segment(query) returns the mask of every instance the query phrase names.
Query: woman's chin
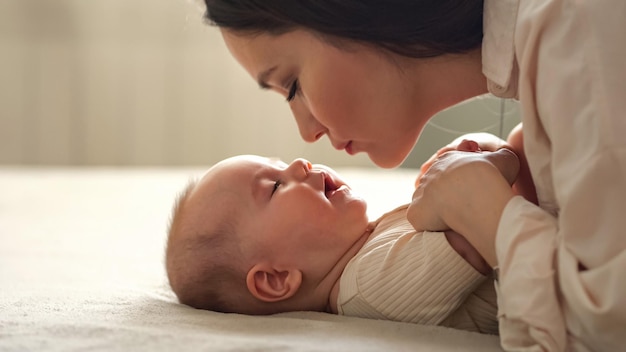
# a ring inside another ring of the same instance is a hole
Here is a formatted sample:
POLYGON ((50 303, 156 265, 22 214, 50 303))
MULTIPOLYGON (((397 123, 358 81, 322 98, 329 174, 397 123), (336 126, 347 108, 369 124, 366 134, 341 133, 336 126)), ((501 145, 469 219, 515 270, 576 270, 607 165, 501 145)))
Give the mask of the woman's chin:
POLYGON ((389 168, 387 169, 398 167, 404 160, 408 154, 403 156, 389 155, 380 154, 373 152, 368 152, 368 156, 373 163, 382 168, 389 168))

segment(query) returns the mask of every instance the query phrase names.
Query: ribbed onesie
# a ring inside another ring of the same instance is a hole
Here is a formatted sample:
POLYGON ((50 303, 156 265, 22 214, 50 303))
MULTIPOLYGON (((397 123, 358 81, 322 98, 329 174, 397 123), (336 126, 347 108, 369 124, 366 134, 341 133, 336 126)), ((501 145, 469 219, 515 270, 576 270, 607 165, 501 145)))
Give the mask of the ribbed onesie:
POLYGON ((498 334, 496 295, 493 280, 479 273, 450 246, 443 232, 416 231, 406 219, 406 206, 402 206, 382 216, 378 221, 374 230, 363 247, 345 268, 341 278, 337 303, 339 314, 368 318, 390 320, 430 325, 441 325, 460 329, 485 333, 498 334))

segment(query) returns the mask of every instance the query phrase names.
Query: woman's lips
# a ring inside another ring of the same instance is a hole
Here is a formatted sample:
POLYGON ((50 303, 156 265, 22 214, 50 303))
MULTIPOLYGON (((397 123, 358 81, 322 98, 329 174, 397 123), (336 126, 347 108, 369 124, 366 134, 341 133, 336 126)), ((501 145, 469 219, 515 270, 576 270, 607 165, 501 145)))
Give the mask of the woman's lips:
POLYGON ((344 150, 350 155, 354 155, 355 153, 352 148, 352 141, 350 141, 344 146, 344 150))
POLYGON ((331 140, 332 145, 335 149, 340 151, 345 150, 348 154, 353 155, 356 153, 353 148, 353 142, 349 141, 345 143, 336 142, 331 140))

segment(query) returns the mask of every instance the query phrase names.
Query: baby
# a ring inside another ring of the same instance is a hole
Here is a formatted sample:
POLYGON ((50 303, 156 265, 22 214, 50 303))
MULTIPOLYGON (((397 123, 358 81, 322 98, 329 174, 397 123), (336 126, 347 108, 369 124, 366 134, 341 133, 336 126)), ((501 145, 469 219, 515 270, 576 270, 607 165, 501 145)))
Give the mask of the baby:
MULTIPOLYGON (((293 311, 318 311, 355 316, 443 326, 493 334, 498 332, 496 297, 489 267, 471 245, 461 236, 451 231, 443 232, 418 231, 406 220, 406 206, 400 207, 371 222, 367 218, 365 201, 353 193, 346 183, 330 168, 298 158, 288 165, 276 159, 247 155, 226 159, 211 167, 200 181, 190 183, 176 202, 169 231, 166 253, 166 268, 170 285, 181 303, 200 309, 256 315, 293 311)), ((476 143, 464 149, 479 151, 476 143)))

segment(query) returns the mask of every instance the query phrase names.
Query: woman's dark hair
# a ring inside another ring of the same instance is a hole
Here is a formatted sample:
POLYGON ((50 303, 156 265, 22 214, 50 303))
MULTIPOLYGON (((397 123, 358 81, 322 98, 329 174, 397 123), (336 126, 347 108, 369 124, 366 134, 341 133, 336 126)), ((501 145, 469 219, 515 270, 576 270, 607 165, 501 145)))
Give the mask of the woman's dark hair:
POLYGON ((449 53, 462 53, 479 47, 482 41, 483 30, 483 0, 205 0, 207 8, 206 17, 211 24, 236 31, 252 34, 268 33, 278 35, 299 28, 303 28, 332 37, 348 39, 377 46, 398 54, 410 57, 431 57, 449 53))

